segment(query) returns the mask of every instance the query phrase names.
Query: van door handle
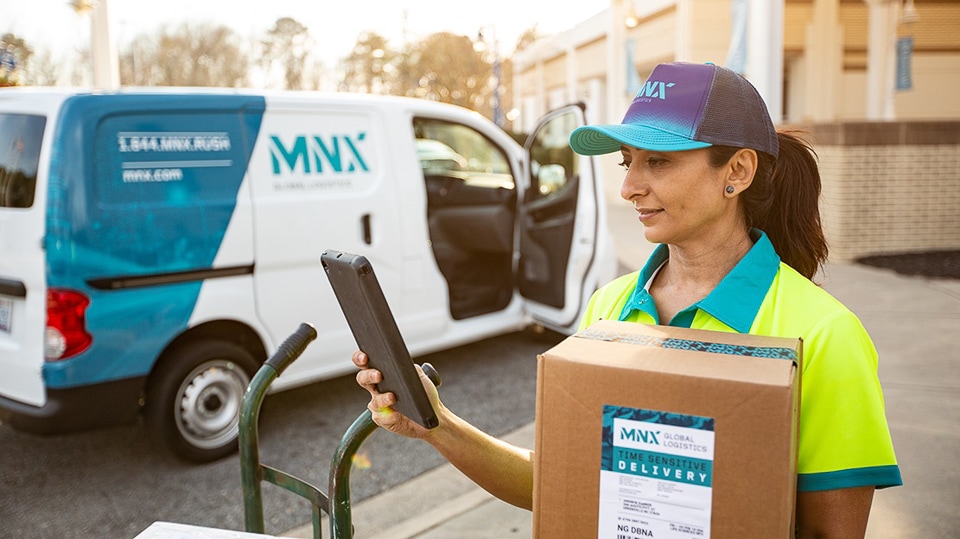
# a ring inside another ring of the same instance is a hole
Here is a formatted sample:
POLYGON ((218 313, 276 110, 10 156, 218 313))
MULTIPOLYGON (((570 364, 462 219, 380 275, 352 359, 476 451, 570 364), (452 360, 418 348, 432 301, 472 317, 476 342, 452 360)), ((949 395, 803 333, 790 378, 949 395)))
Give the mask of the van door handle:
POLYGON ((368 245, 372 244, 372 236, 370 223, 371 219, 370 214, 364 214, 361 219, 362 225, 362 233, 364 242, 368 245))
POLYGON ((24 283, 18 280, 12 280, 0 278, 0 295, 26 298, 26 288, 24 283))

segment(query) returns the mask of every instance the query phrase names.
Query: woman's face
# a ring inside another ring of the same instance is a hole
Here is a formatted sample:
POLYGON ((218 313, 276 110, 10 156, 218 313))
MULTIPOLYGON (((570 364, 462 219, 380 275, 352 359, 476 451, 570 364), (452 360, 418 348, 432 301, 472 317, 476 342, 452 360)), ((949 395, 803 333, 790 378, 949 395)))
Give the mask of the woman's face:
POLYGON ((644 235, 649 242, 682 245, 719 231, 717 227, 727 223, 735 223, 736 205, 732 199, 724 197, 726 176, 724 167, 716 168, 710 166, 707 149, 672 152, 649 151, 625 146, 621 149, 626 175, 621 186, 621 197, 633 204, 644 227, 644 235))

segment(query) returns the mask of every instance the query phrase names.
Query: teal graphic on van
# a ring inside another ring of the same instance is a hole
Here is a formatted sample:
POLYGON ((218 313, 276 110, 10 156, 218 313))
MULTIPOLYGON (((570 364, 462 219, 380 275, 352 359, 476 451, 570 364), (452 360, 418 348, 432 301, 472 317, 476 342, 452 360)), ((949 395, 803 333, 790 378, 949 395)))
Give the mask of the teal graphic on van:
POLYGON ((188 103, 175 95, 86 95, 69 98, 63 106, 55 131, 48 187, 46 249, 48 287, 76 290, 92 299, 87 315, 87 327, 97 335, 91 347, 71 361, 48 363, 43 372, 48 388, 72 387, 148 374, 159 351, 188 326, 204 278, 211 270, 236 207, 237 198, 261 124, 264 107, 264 98, 245 96, 192 96, 188 103))
POLYGON ((285 172, 294 172, 299 171, 305 174, 309 174, 369 172, 367 161, 363 156, 361 149, 366 138, 366 132, 360 132, 355 135, 333 135, 329 136, 317 135, 301 135, 294 138, 288 146, 278 134, 269 136, 271 142, 270 151, 273 175, 279 175, 285 172))

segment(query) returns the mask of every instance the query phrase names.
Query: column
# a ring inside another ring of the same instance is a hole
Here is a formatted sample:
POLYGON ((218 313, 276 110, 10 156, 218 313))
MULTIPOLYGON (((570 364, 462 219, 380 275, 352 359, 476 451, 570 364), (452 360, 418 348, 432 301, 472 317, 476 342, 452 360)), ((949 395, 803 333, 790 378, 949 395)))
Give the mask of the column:
POLYGON ((625 45, 625 38, 626 30, 624 20, 630 9, 630 3, 634 0, 612 0, 609 12, 609 23, 606 40, 607 56, 607 74, 608 78, 606 92, 607 111, 606 118, 600 119, 604 123, 619 123, 633 96, 628 96, 626 92, 626 75, 624 67, 626 62, 625 45))
POLYGON ((805 42, 805 61, 804 90, 805 104, 804 119, 816 122, 831 122, 837 119, 839 107, 841 85, 843 72, 843 33, 839 21, 839 0, 815 0, 814 4, 813 19, 806 29, 805 42))
POLYGON ((94 87, 101 89, 114 89, 119 87, 119 75, 118 58, 116 44, 113 39, 111 26, 108 11, 108 0, 100 0, 91 13, 91 55, 93 66, 94 87))
POLYGON ((899 0, 863 0, 868 4, 869 14, 869 33, 868 37, 866 114, 867 120, 891 120, 895 118, 894 103, 896 59, 895 43, 896 39, 897 19, 899 11, 899 0))
POLYGON ((751 81, 765 101, 771 118, 775 124, 780 123, 783 117, 783 60, 784 0, 749 1, 747 45, 746 77, 751 81))

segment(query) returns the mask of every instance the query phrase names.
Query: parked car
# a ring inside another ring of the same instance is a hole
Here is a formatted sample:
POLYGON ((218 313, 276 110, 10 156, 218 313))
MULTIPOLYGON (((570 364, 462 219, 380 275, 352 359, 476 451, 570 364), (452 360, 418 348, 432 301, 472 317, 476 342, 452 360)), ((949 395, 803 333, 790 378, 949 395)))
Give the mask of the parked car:
POLYGON ((424 100, 361 95, 178 89, 102 91, 0 89, 0 420, 12 427, 35 432, 54 433, 110 425, 144 415, 148 428, 184 459, 203 462, 230 454, 236 445, 239 404, 246 385, 258 366, 302 321, 314 324, 320 336, 272 387, 281 390, 351 372, 350 353, 356 346, 322 271, 318 256, 327 248, 365 255, 373 264, 413 356, 538 324, 565 332, 574 328, 589 293, 614 275, 616 261, 604 217, 604 198, 589 157, 575 156, 566 144, 570 131, 584 122, 582 106, 569 106, 549 114, 524 147, 476 112, 424 100), (549 170, 549 189, 542 189, 532 170, 549 170), (427 159, 440 147, 448 159, 427 159))

